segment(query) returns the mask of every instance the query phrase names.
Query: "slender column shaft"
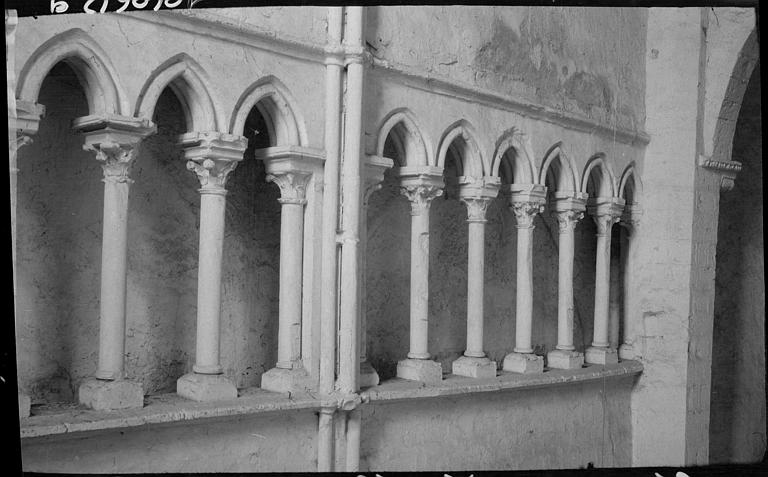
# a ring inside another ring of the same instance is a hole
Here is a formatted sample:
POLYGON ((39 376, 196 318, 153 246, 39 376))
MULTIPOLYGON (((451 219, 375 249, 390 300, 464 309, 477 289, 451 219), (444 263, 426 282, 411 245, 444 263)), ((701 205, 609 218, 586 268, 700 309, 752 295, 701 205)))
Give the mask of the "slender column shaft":
POLYGON ((512 203, 512 208, 516 218, 517 238, 517 265, 516 276, 517 280, 516 305, 516 320, 515 353, 533 353, 532 342, 532 318, 533 296, 532 256, 533 252, 532 243, 532 237, 534 228, 533 221, 536 214, 541 212, 543 206, 535 202, 512 203))
POLYGON ((96 378, 111 380, 122 378, 124 366, 126 297, 127 249, 127 212, 130 180, 126 176, 124 181, 116 180, 107 174, 105 165, 101 280, 99 346, 99 358, 96 378))
POLYGON ((610 231, 612 226, 616 219, 612 215, 596 215, 595 220, 598 226, 596 260, 595 289, 594 318, 594 330, 592 346, 597 347, 607 347, 610 345, 608 331, 609 315, 610 265, 610 246, 611 240, 610 231))
POLYGON ((223 371, 219 363, 221 290, 221 282, 226 196, 226 191, 222 189, 200 189, 201 195, 198 282, 197 307, 198 305, 197 323, 195 373, 204 374, 219 374, 223 371))
POLYGON ((280 274, 278 352, 278 360, 277 367, 291 368, 293 363, 300 358, 301 302, 302 241, 303 233, 303 203, 282 202, 281 217, 280 274))
POLYGON ((480 198, 468 197, 462 199, 468 210, 468 266, 467 289, 467 345, 464 355, 468 357, 475 357, 479 358, 486 357, 483 350, 484 304, 484 252, 486 213, 491 198, 480 198))
POLYGON ((407 357, 414 359, 429 359, 428 346, 428 281, 429 259, 429 210, 432 200, 442 194, 442 189, 431 185, 412 185, 401 187, 401 192, 411 201, 411 263, 410 286, 410 350, 407 357))
POLYGON ((634 340, 632 327, 631 316, 634 311, 630 303, 630 298, 632 295, 632 271, 630 265, 630 258, 632 254, 634 242, 634 230, 632 224, 624 228, 623 240, 620 247, 621 257, 621 262, 623 265, 623 297, 624 295, 622 319, 623 343, 629 346, 632 346, 634 340))
POLYGON ((620 267, 620 251, 615 249, 618 244, 614 244, 613 249, 610 254, 610 279, 609 302, 609 342, 611 348, 618 348, 620 336, 621 308, 622 293, 620 267))
POLYGON ((431 356, 428 352, 428 286, 429 248, 429 210, 427 207, 421 214, 412 215, 411 246, 411 272, 410 295, 410 351, 407 357, 418 359, 427 359, 431 356))
POLYGON ((569 211, 558 212, 559 236, 558 300, 558 344, 555 348, 566 351, 572 351, 576 349, 573 343, 574 304, 573 289, 574 247, 574 233, 576 222, 583 217, 583 212, 569 210, 569 211))
POLYGON ((356 472, 359 470, 360 448, 361 414, 360 407, 347 412, 347 420, 346 439, 347 443, 346 450, 346 472, 356 472))
POLYGON ((320 410, 319 418, 318 437, 318 472, 331 472, 333 469, 334 446, 333 425, 335 409, 331 408, 324 408, 320 410))

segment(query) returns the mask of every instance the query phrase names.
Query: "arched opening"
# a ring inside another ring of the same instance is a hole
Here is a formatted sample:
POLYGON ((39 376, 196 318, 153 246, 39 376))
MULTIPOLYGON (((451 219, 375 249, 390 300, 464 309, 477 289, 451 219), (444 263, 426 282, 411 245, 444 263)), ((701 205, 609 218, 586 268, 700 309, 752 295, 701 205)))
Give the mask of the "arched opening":
POLYGON ((277 185, 266 181, 265 162, 254 157, 256 150, 276 145, 275 132, 281 127, 276 125, 270 97, 265 98, 250 109, 240 130, 232 132, 248 138, 248 146, 241 161, 228 178, 222 285, 222 341, 231 345, 221 348, 221 361, 238 388, 260 385, 262 374, 272 368, 277 360, 280 252, 281 207, 279 201, 280 191, 277 185), (273 112, 267 116, 264 111, 273 112))
POLYGON ((465 138, 458 134, 451 142, 446 151, 443 164, 443 178, 444 184, 443 195, 433 200, 430 211, 429 290, 429 335, 430 349, 434 360, 440 362, 443 370, 450 370, 452 362, 461 356, 466 347, 467 293, 467 254, 468 236, 466 207, 459 199, 459 177, 465 175, 465 165, 471 161, 480 159, 472 156, 473 151, 465 138))
POLYGON ((83 137, 71 129, 72 119, 90 114, 87 96, 78 74, 65 60, 53 66, 41 81, 37 102, 46 106, 46 114, 32 143, 18 150, 18 165, 17 292, 17 354, 20 391, 29 393, 33 404, 75 400, 80 381, 94 373, 96 364, 94 357, 98 347, 99 287, 103 192, 102 171, 94 155, 82 149, 83 137))
POLYGON ((410 232, 411 222, 409 201, 400 193, 400 180, 397 176, 397 169, 411 162, 412 158, 406 155, 412 151, 406 139, 414 137, 402 121, 391 127, 386 137, 379 141, 381 155, 394 161, 394 167, 385 171, 381 189, 370 196, 367 209, 366 274, 366 309, 362 311, 366 316, 366 343, 368 360, 378 373, 382 381, 396 376, 396 362, 408 353, 410 325, 409 317, 410 309, 410 232))
POLYGON ((200 186, 194 174, 187 170, 178 137, 189 129, 185 105, 176 93, 176 88, 167 87, 161 91, 153 110, 152 120, 157 126, 157 134, 145 138, 134 161, 128 212, 129 239, 128 246, 128 278, 126 326, 126 374, 142 382, 145 392, 151 394, 175 391, 177 379, 191 369, 195 356, 195 337, 197 294, 198 240, 200 200, 197 190, 200 186))
POLYGON ((763 189, 760 67, 758 63, 754 69, 744 94, 733 137, 732 160, 742 162, 742 169, 736 177, 733 189, 720 194, 717 240, 710 412, 710 440, 709 455, 711 463, 752 463, 762 460, 766 449, 765 328, 765 300, 763 206, 763 189))

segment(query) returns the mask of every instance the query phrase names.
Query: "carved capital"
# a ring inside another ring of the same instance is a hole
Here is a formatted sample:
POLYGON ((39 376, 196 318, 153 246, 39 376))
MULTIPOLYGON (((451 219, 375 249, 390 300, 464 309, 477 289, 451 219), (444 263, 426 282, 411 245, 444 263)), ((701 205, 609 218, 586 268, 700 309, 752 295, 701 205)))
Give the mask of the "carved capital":
POLYGON ((88 143, 83 146, 83 149, 95 153, 96 158, 101 164, 104 176, 103 182, 120 183, 130 183, 134 182, 130 178, 131 167, 137 151, 137 144, 121 144, 113 142, 105 142, 101 143, 88 143))
POLYGON ((553 213, 558 222, 559 232, 562 233, 572 232, 574 230, 575 226, 584 216, 584 210, 561 210, 553 213))
POLYGON ((592 217, 597 227, 598 231, 597 236, 605 236, 610 235, 611 227, 619 221, 621 216, 617 214, 605 213, 594 215, 592 217))
POLYGON ((34 142, 34 140, 32 136, 19 130, 16 135, 16 141, 15 146, 17 150, 22 147, 30 144, 34 142))
POLYGON ((414 216, 422 215, 428 212, 432 200, 442 195, 444 191, 440 187, 433 185, 400 185, 400 192, 411 202, 411 215, 414 216))
POLYGON ((487 210, 492 199, 487 197, 461 197, 460 199, 467 207, 468 217, 466 222, 475 223, 483 223, 487 222, 486 215, 487 210))
POLYGON ((234 161, 214 159, 209 158, 199 161, 189 160, 186 165, 188 170, 192 171, 196 174, 201 185, 200 193, 211 193, 226 194, 225 188, 228 175, 234 170, 238 163, 234 161))
POLYGON ((544 206, 541 202, 535 201, 530 202, 515 202, 510 204, 510 208, 514 214, 516 219, 516 227, 519 229, 530 229, 534 228, 533 222, 536 215, 544 211, 544 206))
POLYGON ((274 182, 280 188, 281 194, 279 201, 282 204, 295 204, 302 205, 306 204, 306 191, 308 183, 311 177, 311 173, 301 172, 287 172, 279 174, 267 174, 267 182, 274 182))

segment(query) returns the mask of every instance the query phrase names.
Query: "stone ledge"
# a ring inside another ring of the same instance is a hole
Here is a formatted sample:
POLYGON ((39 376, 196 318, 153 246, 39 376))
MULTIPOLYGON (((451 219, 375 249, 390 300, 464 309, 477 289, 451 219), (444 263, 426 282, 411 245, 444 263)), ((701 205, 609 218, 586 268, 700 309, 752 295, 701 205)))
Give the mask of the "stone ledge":
MULTIPOLYGON (((90 410, 76 404, 64 404, 40 406, 33 409, 34 415, 20 421, 20 437, 24 439, 138 427, 147 425, 194 421, 204 419, 254 415, 286 411, 305 410, 318 410, 324 407, 336 407, 337 397, 320 398, 309 394, 274 393, 257 388, 249 388, 240 391, 239 397, 231 400, 212 402, 196 402, 185 399, 173 393, 146 397, 144 408, 109 411, 90 410)), ((547 369, 542 373, 527 375, 500 371, 500 375, 494 378, 472 378, 448 374, 440 383, 430 384, 394 378, 360 393, 363 400, 376 402, 407 400, 533 388, 598 380, 640 374, 644 368, 639 361, 623 361, 612 365, 588 365, 580 369, 567 370, 547 369)))
POLYGON ((496 378, 472 378, 449 374, 439 384, 429 384, 397 379, 392 379, 361 393, 364 401, 391 401, 462 395, 476 393, 524 389, 599 380, 607 378, 635 375, 644 371, 641 362, 628 360, 612 365, 586 365, 579 369, 566 370, 546 368, 542 374, 523 374, 501 371, 496 378))

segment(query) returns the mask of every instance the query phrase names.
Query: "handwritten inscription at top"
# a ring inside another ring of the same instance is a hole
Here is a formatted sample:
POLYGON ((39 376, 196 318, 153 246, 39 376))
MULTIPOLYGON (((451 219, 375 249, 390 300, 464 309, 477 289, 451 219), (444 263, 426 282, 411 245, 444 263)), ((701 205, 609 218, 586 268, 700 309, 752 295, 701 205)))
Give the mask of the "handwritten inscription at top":
MULTIPOLYGON (((185 3, 188 9, 205 0, 100 0, 84 0, 82 8, 82 12, 87 14, 104 13, 108 11, 122 12, 130 7, 134 10, 150 9, 157 11, 161 9, 173 9, 178 7, 185 3), (120 5, 115 10, 114 5, 120 5), (110 2, 112 6, 110 9, 110 2)), ((50 0, 50 13, 80 13, 76 11, 70 11, 70 4, 65 0, 50 0)))

